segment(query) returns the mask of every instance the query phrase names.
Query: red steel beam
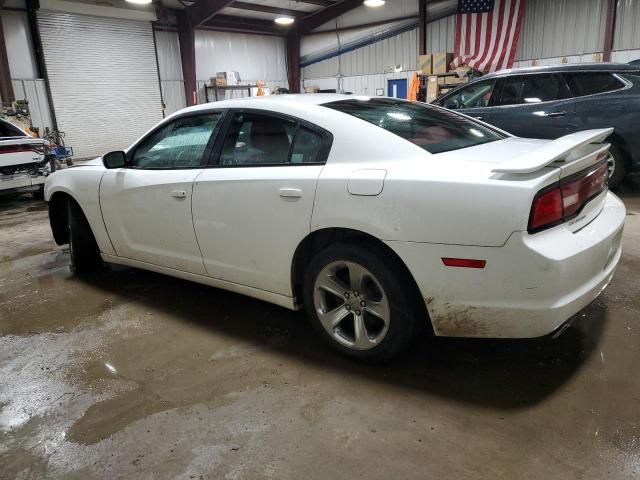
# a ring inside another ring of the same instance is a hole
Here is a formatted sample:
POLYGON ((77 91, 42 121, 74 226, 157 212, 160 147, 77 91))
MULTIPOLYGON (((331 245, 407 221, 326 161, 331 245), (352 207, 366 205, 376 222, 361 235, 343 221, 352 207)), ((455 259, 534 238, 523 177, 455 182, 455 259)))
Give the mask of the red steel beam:
POLYGON ((184 82, 186 105, 191 106, 197 104, 197 89, 195 59, 195 29, 189 18, 188 14, 184 10, 177 12, 177 25, 181 59, 184 82))
POLYGON ((325 23, 363 4, 363 0, 342 0, 339 2, 335 3, 304 18, 299 22, 297 28, 300 34, 305 34, 325 23))
POLYGON ((9 107, 15 100, 15 96, 12 84, 7 53, 3 28, 1 18, 0 21, 0 95, 2 98, 2 105, 9 107))
POLYGON ((608 62, 611 61, 611 54, 613 47, 614 39, 615 23, 617 11, 617 0, 607 0, 607 13, 604 38, 603 59, 604 62, 608 62))

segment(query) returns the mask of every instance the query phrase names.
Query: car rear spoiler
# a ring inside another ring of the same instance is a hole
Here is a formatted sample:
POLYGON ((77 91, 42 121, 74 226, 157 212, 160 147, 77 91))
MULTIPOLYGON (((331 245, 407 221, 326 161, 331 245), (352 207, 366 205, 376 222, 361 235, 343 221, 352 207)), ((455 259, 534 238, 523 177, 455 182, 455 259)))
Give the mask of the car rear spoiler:
POLYGON ((570 134, 545 144, 543 146, 513 160, 515 161, 500 166, 491 171, 497 173, 531 173, 556 162, 569 160, 570 154, 587 145, 601 143, 613 132, 614 128, 605 128, 603 129, 595 129, 582 131, 570 134))

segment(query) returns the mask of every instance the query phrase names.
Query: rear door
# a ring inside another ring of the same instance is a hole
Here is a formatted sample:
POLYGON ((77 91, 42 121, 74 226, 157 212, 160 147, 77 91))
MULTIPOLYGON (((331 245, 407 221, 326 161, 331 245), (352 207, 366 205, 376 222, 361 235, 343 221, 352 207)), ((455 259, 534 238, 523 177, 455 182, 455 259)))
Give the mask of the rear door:
POLYGON ((491 118, 492 106, 495 100, 496 86, 496 79, 488 79, 476 82, 459 89, 435 103, 437 105, 466 114, 472 117, 485 122, 491 123, 491 118))
POLYGON ((575 104, 570 91, 562 75, 553 73, 535 74, 518 75, 502 78, 497 87, 498 93, 495 100, 491 115, 491 123, 504 130, 517 136, 530 138, 553 139, 566 135, 569 131, 569 123, 575 109, 575 104))
POLYGON ((222 117, 222 112, 207 112, 178 118, 160 127, 146 137, 128 153, 126 168, 106 170, 100 185, 100 203, 106 228, 117 255, 122 257, 202 275, 206 275, 194 230, 191 211, 194 179, 203 171, 203 164, 212 146, 217 127, 222 117))
POLYGON ((284 295, 291 296, 291 263, 296 247, 309 232, 317 181, 329 151, 332 137, 329 133, 314 126, 290 117, 263 111, 233 110, 228 114, 225 137, 216 145, 213 167, 204 170, 195 183, 193 197, 193 217, 197 239, 201 249, 207 274, 215 278, 284 295))

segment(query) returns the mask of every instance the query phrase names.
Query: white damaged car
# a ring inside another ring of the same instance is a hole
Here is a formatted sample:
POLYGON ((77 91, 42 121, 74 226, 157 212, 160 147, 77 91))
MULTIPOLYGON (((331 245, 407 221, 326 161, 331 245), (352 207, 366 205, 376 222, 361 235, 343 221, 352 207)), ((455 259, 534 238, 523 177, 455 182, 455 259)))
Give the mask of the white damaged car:
POLYGON ((517 138, 465 116, 436 107, 393 99, 317 94, 230 100, 187 108, 167 118, 124 151, 109 152, 102 159, 54 173, 47 179, 45 193, 56 243, 69 243, 73 268, 81 273, 107 262, 151 270, 243 294, 293 309, 304 308, 321 335, 338 349, 356 358, 385 360, 404 350, 424 322, 439 336, 519 338, 543 336, 561 330, 573 316, 595 299, 612 279, 620 257, 625 207, 607 188, 608 129, 583 131, 552 141, 517 138))
POLYGON ((6 120, 0 119, 0 193, 32 192, 36 195, 41 195, 44 187, 45 179, 51 170, 49 161, 45 157, 46 140, 32 137, 24 131, 6 120))

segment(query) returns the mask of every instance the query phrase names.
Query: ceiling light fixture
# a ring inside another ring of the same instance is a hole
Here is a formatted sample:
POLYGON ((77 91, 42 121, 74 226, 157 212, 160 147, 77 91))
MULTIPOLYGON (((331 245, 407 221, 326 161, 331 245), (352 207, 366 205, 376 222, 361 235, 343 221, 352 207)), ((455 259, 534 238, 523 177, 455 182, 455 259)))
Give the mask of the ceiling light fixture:
POLYGON ((386 4, 385 0, 364 0, 364 5, 368 7, 380 7, 386 4))
POLYGON ((294 23, 294 18, 286 16, 283 16, 275 18, 274 22, 280 25, 289 25, 293 23, 294 23))
POLYGON ((136 4, 143 5, 152 3, 152 0, 126 0, 126 2, 136 4))

